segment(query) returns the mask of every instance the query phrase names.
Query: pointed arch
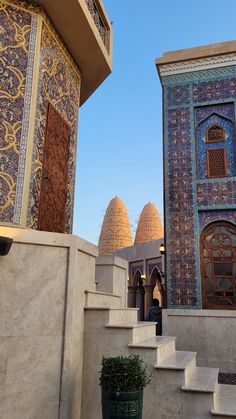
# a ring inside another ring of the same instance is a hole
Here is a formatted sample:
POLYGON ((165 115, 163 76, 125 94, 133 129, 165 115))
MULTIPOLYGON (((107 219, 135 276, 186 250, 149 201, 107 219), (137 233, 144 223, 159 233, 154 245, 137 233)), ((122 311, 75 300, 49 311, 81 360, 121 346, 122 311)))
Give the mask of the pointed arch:
POLYGON ((164 287, 162 283, 162 275, 160 270, 158 266, 157 265, 153 267, 149 277, 149 282, 150 284, 153 288, 152 292, 153 294, 153 298, 157 298, 159 301, 160 306, 163 307, 164 303, 164 294, 165 292, 164 287))
POLYGON ((208 224, 201 233, 200 242, 201 271, 202 283, 202 298, 203 308, 212 309, 236 309, 236 226, 228 221, 219 221, 208 224))

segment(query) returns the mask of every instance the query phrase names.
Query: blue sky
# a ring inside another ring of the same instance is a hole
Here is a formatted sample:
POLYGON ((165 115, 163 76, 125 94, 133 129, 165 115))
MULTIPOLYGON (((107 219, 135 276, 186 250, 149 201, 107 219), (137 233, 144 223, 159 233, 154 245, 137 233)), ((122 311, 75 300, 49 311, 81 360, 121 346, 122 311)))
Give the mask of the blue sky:
POLYGON ((133 232, 135 231, 140 213, 148 201, 154 202, 163 218, 162 155, 162 106, 161 87, 155 66, 155 58, 161 56, 163 52, 168 51, 236 39, 236 0, 228 0, 224 2, 218 0, 163 0, 102 0, 110 19, 113 23, 114 38, 113 43, 113 72, 99 88, 80 109, 79 122, 75 205, 74 216, 74 233, 93 243, 97 243, 105 211, 110 200, 117 195, 125 202, 133 232))

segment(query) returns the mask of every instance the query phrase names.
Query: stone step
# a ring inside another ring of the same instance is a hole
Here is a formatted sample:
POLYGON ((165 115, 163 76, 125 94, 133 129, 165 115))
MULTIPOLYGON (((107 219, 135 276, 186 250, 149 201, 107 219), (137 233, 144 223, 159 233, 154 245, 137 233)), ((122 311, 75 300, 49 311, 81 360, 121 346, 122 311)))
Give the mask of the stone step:
POLYGON ((158 369, 166 369, 181 370, 185 370, 188 366, 190 364, 196 360, 196 352, 184 351, 174 351, 176 352, 163 361, 155 365, 154 367, 158 369))
POLYGON ((86 311, 90 310, 99 312, 97 314, 97 315, 102 316, 102 314, 106 316, 103 316, 103 317, 105 324, 109 324, 110 325, 120 323, 118 324, 133 323, 137 322, 138 309, 136 308, 122 308, 98 307, 85 307, 86 311))
POLYGON ((211 416, 211 410, 214 405, 214 393, 216 388, 218 384, 218 374, 219 370, 215 368, 196 367, 192 374, 189 374, 185 383, 186 384, 180 387, 183 391, 183 417, 186 419, 209 419, 211 416))
POLYGON ((215 393, 214 405, 214 409, 210 410, 213 418, 221 419, 228 418, 226 419, 232 418, 236 418, 236 386, 232 385, 220 384, 218 384, 217 389, 215 393))
POLYGON ((182 386, 182 390, 184 391, 197 392, 201 392, 214 393, 217 385, 218 383, 218 377, 219 369, 217 368, 200 367, 196 367, 195 371, 193 372, 191 376, 189 376, 186 385, 182 386))
POLYGON ((86 290, 85 292, 86 296, 86 300, 85 305, 86 308, 100 308, 104 307, 113 308, 120 308, 121 303, 120 300, 120 296, 115 294, 113 294, 97 291, 92 291, 86 290))
POLYGON ((136 323, 138 319, 138 309, 136 308, 127 308, 123 309, 110 309, 109 316, 109 324, 115 324, 132 323, 136 323))
POLYGON ((122 323, 106 324, 106 328, 119 330, 123 333, 127 332, 128 333, 130 337, 129 339, 129 343, 135 343, 149 339, 154 337, 156 332, 156 323, 154 322, 131 322, 129 323, 122 323))
POLYGON ((160 362, 154 365, 154 368, 160 370, 167 370, 180 371, 184 372, 183 381, 182 385, 184 385, 188 382, 189 378, 195 370, 196 368, 196 352, 184 351, 175 351, 175 353, 170 356, 163 361, 160 362))
POLYGON ((140 352, 143 358, 146 358, 147 351, 152 352, 151 357, 153 358, 145 359, 147 362, 155 364, 163 361, 173 354, 174 354, 175 350, 175 342, 176 338, 167 336, 156 336, 152 338, 144 341, 142 341, 137 343, 133 343, 128 345, 131 352, 140 352))

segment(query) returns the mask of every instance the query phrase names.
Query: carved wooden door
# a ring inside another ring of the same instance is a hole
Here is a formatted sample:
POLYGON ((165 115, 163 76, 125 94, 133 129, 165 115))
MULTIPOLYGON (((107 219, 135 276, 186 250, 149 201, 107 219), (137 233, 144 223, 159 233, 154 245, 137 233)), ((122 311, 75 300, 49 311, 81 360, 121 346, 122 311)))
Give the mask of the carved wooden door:
POLYGON ((201 235, 201 264, 202 282, 203 304, 203 308, 210 309, 236 309, 236 228, 234 225, 227 222, 220 221, 210 225, 204 229, 201 235))
POLYGON ((66 228, 66 207, 67 187, 68 165, 70 134, 70 128, 64 120, 50 103, 48 103, 47 115, 46 132, 44 151, 44 156, 42 176, 40 203, 38 230, 64 233, 66 228))

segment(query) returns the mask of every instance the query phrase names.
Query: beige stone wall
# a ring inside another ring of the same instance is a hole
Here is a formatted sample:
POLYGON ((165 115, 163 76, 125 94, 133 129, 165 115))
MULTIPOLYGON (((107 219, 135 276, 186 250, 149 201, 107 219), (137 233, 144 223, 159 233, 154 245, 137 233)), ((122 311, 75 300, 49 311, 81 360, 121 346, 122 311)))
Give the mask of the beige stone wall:
POLYGON ((96 273, 97 289, 98 291, 111 293, 120 296, 121 306, 123 308, 127 307, 128 278, 128 262, 125 260, 117 256, 99 256, 96 261, 96 273))
POLYGON ((14 241, 8 256, 0 257, 0 413, 0 417, 6 419, 32 418, 37 419, 51 419, 80 418, 84 321, 85 289, 95 290, 95 259, 97 255, 97 247, 75 236, 1 227, 0 235, 12 237, 14 241))
POLYGON ((181 310, 169 309, 163 311, 163 335, 177 336, 176 345, 176 350, 193 351, 197 351, 197 366, 219 367, 221 372, 225 372, 234 373, 236 368, 236 354, 235 350, 236 344, 236 335, 235 331, 236 319, 236 312, 232 310, 181 310))

